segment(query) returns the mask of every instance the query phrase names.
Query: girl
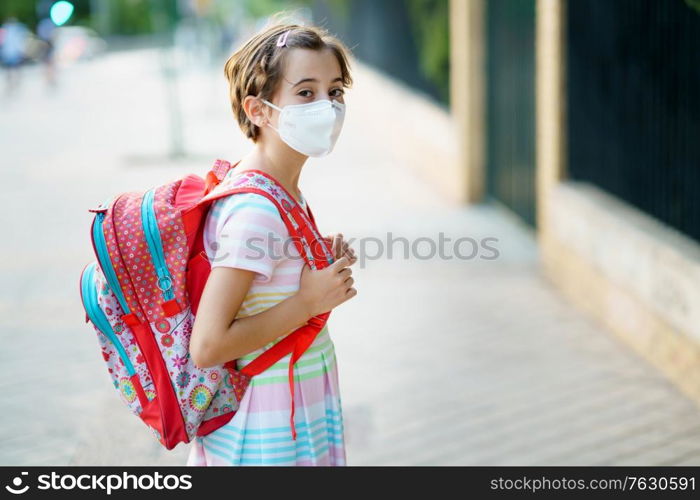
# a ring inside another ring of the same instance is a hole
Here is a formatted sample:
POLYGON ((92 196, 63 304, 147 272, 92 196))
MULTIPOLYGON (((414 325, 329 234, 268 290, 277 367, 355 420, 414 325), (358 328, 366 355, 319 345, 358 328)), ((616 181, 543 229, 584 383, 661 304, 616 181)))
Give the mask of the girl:
MULTIPOLYGON (((213 267, 201 298, 190 341, 190 353, 196 365, 207 368, 236 358, 238 370, 317 314, 326 312, 356 295, 350 266, 356 262, 355 253, 339 235, 324 238, 331 244, 335 261, 323 270, 310 270, 293 245, 284 244, 290 236, 276 206, 261 194, 238 194, 215 201, 205 222, 204 243, 213 267), (255 240, 254 252, 248 245, 255 240)), ((261 170, 275 178, 307 210, 306 202, 298 186, 301 169, 309 156, 324 156, 331 151, 342 126, 344 114, 344 88, 352 85, 346 47, 321 28, 280 23, 256 35, 230 57, 225 66, 233 111, 242 130, 254 143, 253 150, 230 170, 224 183, 248 169, 261 170)), ((290 427, 290 394, 287 373, 290 353, 264 372, 252 378, 236 413, 229 423, 206 436, 194 439, 187 465, 346 465, 342 413, 334 345, 325 326, 295 364, 294 424, 296 441, 290 427)))

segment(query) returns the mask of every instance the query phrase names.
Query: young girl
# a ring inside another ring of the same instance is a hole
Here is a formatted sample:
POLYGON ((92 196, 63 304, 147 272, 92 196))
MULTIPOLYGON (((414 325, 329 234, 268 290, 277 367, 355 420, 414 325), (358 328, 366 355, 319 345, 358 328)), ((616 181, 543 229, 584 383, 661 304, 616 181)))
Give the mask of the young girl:
MULTIPOLYGON (((261 194, 249 193, 228 196, 214 202, 205 223, 204 243, 213 267, 201 298, 190 341, 190 353, 196 365, 207 368, 236 358, 238 370, 317 314, 330 310, 356 295, 350 266, 356 262, 355 254, 340 234, 326 237, 336 261, 322 270, 311 270, 288 239, 290 235, 275 205, 261 194)), ((342 126, 344 114, 344 88, 351 85, 347 52, 343 44, 320 28, 290 24, 274 25, 253 37, 228 60, 225 67, 234 115, 245 134, 255 143, 251 152, 239 161, 222 182, 230 182, 249 168, 263 171, 279 182, 307 210, 306 202, 298 186, 301 169, 309 156, 324 156, 331 151, 342 126)), ((346 465, 342 412, 334 347, 326 325, 294 366, 294 440, 290 423, 290 390, 288 376, 289 354, 262 373, 253 377, 233 418, 227 424, 204 437, 194 439, 187 465, 346 465)))

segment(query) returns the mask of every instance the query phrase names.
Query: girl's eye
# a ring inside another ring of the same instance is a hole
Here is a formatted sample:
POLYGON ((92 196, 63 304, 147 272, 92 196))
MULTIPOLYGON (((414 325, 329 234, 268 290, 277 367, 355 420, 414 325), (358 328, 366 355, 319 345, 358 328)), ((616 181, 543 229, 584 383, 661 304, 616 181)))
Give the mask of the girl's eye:
MULTIPOLYGON (((339 97, 343 95, 344 94, 344 90, 339 88, 337 88, 330 91, 330 95, 334 97, 339 97)), ((307 98, 307 97, 311 97, 314 93, 310 90, 300 90, 297 95, 307 98)))

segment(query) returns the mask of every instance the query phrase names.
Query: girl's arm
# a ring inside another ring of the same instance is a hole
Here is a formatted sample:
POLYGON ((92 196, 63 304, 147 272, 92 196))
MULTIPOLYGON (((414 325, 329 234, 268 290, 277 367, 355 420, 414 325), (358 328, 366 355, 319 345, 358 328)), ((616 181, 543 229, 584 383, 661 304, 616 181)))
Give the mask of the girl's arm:
POLYGON ((237 268, 223 267, 214 267, 211 271, 201 297, 190 340, 190 353, 195 365, 201 368, 207 368, 239 358, 258 349, 306 324, 311 317, 329 310, 354 296, 357 291, 351 286, 354 282, 349 265, 355 262, 343 257, 322 270, 310 270, 305 264, 298 292, 260 313, 248 317, 234 319, 252 283, 256 272, 237 268))

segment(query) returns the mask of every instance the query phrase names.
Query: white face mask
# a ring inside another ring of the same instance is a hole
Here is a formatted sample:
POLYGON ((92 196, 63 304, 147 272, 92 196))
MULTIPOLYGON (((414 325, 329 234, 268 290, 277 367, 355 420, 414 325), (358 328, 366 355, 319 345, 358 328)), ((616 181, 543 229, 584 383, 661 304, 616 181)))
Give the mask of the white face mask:
POLYGON ((327 155, 331 152, 340 133, 343 124, 345 112, 345 105, 337 101, 322 100, 296 105, 286 105, 281 109, 263 98, 263 102, 280 111, 277 128, 270 126, 277 131, 281 139, 292 148, 301 153, 308 156, 319 157, 327 155))

